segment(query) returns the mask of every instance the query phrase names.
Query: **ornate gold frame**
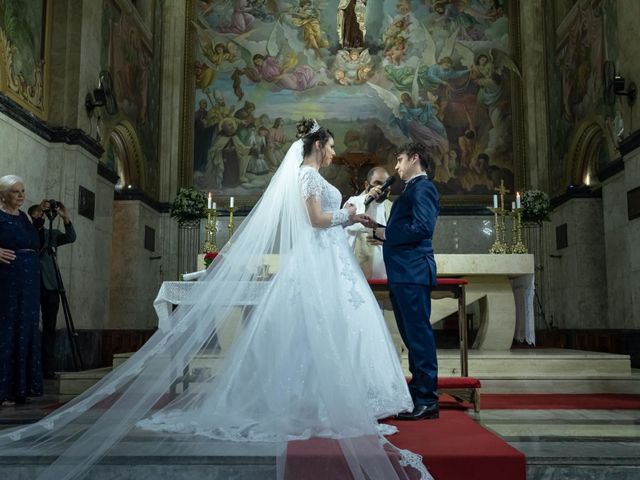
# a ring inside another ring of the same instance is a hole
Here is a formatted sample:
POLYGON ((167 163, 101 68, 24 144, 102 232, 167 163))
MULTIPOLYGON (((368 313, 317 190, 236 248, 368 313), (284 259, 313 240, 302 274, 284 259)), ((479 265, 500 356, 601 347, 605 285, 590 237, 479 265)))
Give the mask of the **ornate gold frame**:
POLYGON ((49 111, 50 56, 51 42, 52 8, 52 2, 48 0, 42 0, 43 11, 42 16, 42 50, 40 60, 43 66, 40 71, 41 84, 35 86, 20 82, 19 76, 11 70, 12 56, 12 46, 2 30, 0 30, 0 90, 23 107, 41 119, 47 120, 49 111))
MULTIPOLYGON (((193 80, 194 72, 195 42, 193 43, 194 33, 191 24, 196 5, 196 0, 188 0, 185 30, 185 64, 183 80, 184 90, 182 97, 183 112, 182 110, 181 143, 182 161, 180 162, 179 175, 181 185, 186 186, 193 184, 193 142, 194 129, 193 116, 195 112, 193 80)), ((511 80, 512 122, 514 183, 517 190, 522 190, 526 185, 526 158, 522 80, 512 73, 511 80)), ((521 47, 520 0, 507 0, 508 8, 510 13, 509 24, 509 38, 511 45, 513 59, 518 66, 522 65, 521 47)), ((450 207, 482 207, 491 205, 492 194, 488 195, 449 195, 442 197, 442 205, 450 207)), ((259 198, 259 195, 236 197, 236 208, 253 207, 259 198)), ((214 198, 219 204, 223 197, 214 198)))

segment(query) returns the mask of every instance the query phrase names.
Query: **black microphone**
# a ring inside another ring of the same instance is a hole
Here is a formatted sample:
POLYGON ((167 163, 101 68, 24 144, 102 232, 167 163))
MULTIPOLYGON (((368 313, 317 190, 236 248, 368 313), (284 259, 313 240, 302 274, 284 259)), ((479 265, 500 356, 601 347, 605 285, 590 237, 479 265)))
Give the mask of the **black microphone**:
MULTIPOLYGON (((389 176, 381 186, 381 191, 380 195, 384 194, 384 193, 390 189, 392 184, 396 181, 396 177, 394 176, 389 176)), ((365 208, 376 198, 369 196, 364 201, 365 208)))

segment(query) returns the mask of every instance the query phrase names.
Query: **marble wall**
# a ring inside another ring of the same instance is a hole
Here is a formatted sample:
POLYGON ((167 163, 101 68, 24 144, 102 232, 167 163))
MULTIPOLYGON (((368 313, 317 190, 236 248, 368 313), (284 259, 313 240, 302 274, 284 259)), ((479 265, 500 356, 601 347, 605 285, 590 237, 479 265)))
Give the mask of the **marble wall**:
POLYGON ((621 172, 603 182, 603 200, 605 240, 607 271, 608 309, 607 328, 640 329, 640 248, 640 218, 629 221, 627 207, 627 192, 640 186, 640 149, 636 149, 633 153, 624 158, 625 169, 621 172))
MULTIPOLYGON (((103 328, 108 324, 109 310, 106 300, 110 282, 110 251, 107 247, 111 240, 112 230, 111 216, 113 192, 113 184, 96 174, 98 159, 79 146, 62 143, 50 143, 1 113, 0 116, 0 174, 16 174, 24 178, 27 195, 24 209, 45 199, 55 199, 61 201, 68 209, 77 234, 77 239, 75 243, 61 247, 58 253, 58 263, 61 271, 75 326, 79 329, 103 328), (77 210, 80 185, 95 194, 95 215, 93 220, 79 215, 77 210)), ((62 222, 57 218, 52 226, 62 229, 62 222)), ((62 313, 60 313, 58 327, 63 328, 62 313)))
POLYGON ((149 329, 157 327, 157 318, 153 309, 153 301, 166 274, 167 265, 172 255, 168 252, 163 252, 166 235, 166 227, 172 224, 164 221, 164 216, 140 200, 119 200, 114 202, 113 219, 114 231, 111 249, 112 260, 111 264, 112 286, 110 292, 110 300, 111 320, 107 328, 116 329, 149 329), (151 227, 155 232, 155 249, 151 251, 146 249, 144 244, 145 227, 151 227))
MULTIPOLYGON (((456 254, 487 253, 494 241, 493 217, 478 215, 442 215, 438 218, 433 243, 435 252, 441 254, 456 254)), ((229 217, 221 216, 217 218, 217 244, 220 249, 227 242, 229 235, 227 226, 229 221, 229 217)), ((234 222, 236 229, 246 217, 234 215, 234 222)), ((204 243, 205 233, 204 227, 206 223, 203 219, 201 226, 201 238, 204 243)))
POLYGON ((603 328, 607 314, 607 268, 605 254, 605 240, 602 203, 600 198, 572 198, 555 208, 551 216, 551 234, 549 238, 549 259, 547 263, 549 271, 547 297, 547 319, 556 327, 566 329, 574 328, 579 329, 603 328), (557 249, 555 234, 556 227, 567 224, 567 248, 557 249))

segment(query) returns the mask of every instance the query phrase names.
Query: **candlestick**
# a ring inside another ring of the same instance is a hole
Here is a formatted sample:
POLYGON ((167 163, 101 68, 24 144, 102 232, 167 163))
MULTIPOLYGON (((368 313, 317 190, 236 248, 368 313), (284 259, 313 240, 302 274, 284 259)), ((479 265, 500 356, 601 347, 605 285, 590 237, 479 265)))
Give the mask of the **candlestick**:
MULTIPOLYGON (((229 236, 228 242, 230 242, 233 235, 234 229, 234 207, 230 205, 229 209, 229 213, 228 234, 228 238, 229 236)), ((230 204, 234 203, 233 202, 233 197, 231 197, 230 204)))
POLYGON ((488 253, 497 254, 501 254, 508 253, 508 245, 503 241, 505 228, 504 221, 504 209, 500 208, 489 208, 494 214, 494 222, 495 240, 488 253))
MULTIPOLYGON (((207 223, 205 227, 206 237, 203 247, 204 253, 214 252, 218 252, 217 241, 217 218, 216 203, 211 201, 212 208, 207 209, 207 223)), ((211 200, 210 196, 208 200, 211 200)))
POLYGON ((512 213, 513 219, 513 236, 512 240, 511 253, 518 254, 525 254, 529 252, 526 247, 522 241, 522 225, 521 221, 522 209, 517 207, 512 213))
POLYGON ((207 207, 208 209, 212 209, 212 194, 210 191, 208 194, 208 202, 207 207))
POLYGON ((232 197, 234 196, 230 197, 230 201, 229 204, 230 208, 233 208, 234 206, 234 197, 232 197))

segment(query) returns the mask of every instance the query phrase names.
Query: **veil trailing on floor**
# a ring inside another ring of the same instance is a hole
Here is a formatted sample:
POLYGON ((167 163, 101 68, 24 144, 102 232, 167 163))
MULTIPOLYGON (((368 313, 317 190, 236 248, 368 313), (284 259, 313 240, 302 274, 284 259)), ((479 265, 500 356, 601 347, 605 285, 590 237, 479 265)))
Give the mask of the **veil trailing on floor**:
POLYGON ((418 455, 395 448, 385 437, 376 419, 407 408, 407 391, 397 357, 377 304, 352 256, 332 255, 331 238, 322 239, 310 223, 299 184, 303 145, 300 139, 292 145, 261 199, 186 298, 170 315, 170 327, 158 330, 137 353, 85 392, 38 422, 0 432, 0 455, 20 457, 23 463, 38 457, 51 458, 53 463, 38 469, 38 478, 51 480, 88 478, 109 460, 125 456, 135 465, 135 455, 191 455, 194 441, 206 442, 206 455, 273 456, 278 479, 349 478, 375 480, 431 478, 418 455), (309 454, 309 458, 333 445, 332 459, 319 468, 316 462, 291 462, 293 445, 309 454), (372 329, 373 323, 383 336, 374 342, 360 342, 359 337, 372 329), (389 382, 375 382, 381 371, 389 372, 389 382))

